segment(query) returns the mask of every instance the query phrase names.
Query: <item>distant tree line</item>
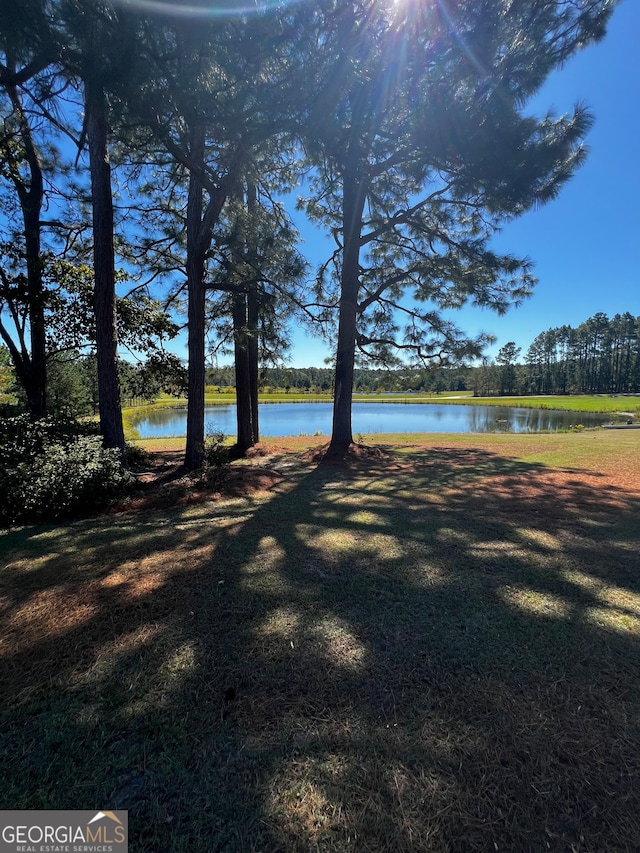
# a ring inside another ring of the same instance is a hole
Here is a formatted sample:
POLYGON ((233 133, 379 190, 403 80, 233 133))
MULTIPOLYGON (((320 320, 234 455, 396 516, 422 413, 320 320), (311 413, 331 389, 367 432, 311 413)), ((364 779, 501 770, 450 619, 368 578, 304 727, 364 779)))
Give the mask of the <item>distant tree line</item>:
POLYGON ((512 341, 500 349, 494 361, 487 361, 473 371, 473 390, 479 396, 510 394, 608 394, 640 392, 640 319, 628 312, 617 314, 610 319, 603 312, 599 312, 575 328, 568 325, 552 328, 537 335, 527 350, 523 361, 518 361, 521 350, 512 341))
POLYGON ((569 325, 551 329, 537 336, 527 351, 528 384, 531 391, 537 393, 627 393, 640 391, 640 319, 629 313, 616 314, 611 320, 601 311, 573 330, 569 325))
MULTIPOLYGON (((412 369, 354 368, 354 392, 359 393, 369 393, 438 392, 448 390, 464 390, 468 388, 469 376, 473 369, 461 366, 432 369, 412 369)), ((260 372, 260 385, 262 390, 273 390, 315 393, 334 393, 334 368, 307 367, 303 368, 283 367, 270 367, 260 372)), ((206 369, 206 385, 221 388, 234 387, 234 369, 232 365, 206 369)))
MULTIPOLYGON (((640 319, 627 312, 610 318, 599 312, 575 328, 564 325, 539 333, 521 358, 522 349, 512 341, 501 347, 494 359, 486 359, 478 366, 454 366, 425 369, 409 368, 354 368, 354 393, 438 393, 446 391, 472 391, 475 396, 493 396, 543 394, 595 394, 640 393, 640 319)), ((71 351, 51 362, 47 390, 47 410, 53 414, 75 416, 98 413, 97 363, 94 356, 71 351)), ((155 400, 161 392, 184 396, 186 389, 186 374, 177 357, 154 359, 152 352, 145 362, 133 363, 121 359, 119 366, 122 400, 127 405, 141 404, 155 400)), ((335 369, 328 367, 303 367, 272 366, 262 368, 259 375, 260 391, 334 394, 335 369)), ((222 390, 236 387, 235 364, 206 368, 206 387, 222 390)), ((13 373, 8 351, 0 345, 0 392, 21 396, 22 390, 13 373)))
MULTIPOLYGON (((576 327, 564 325, 538 333, 521 360, 522 349, 513 342, 506 343, 498 352, 495 359, 486 359, 478 366, 443 367, 435 369, 376 369, 356 368, 354 372, 354 391, 358 393, 374 393, 431 392, 471 390, 477 396, 544 394, 595 394, 640 393, 640 318, 628 312, 609 318, 601 311, 576 327)), ((260 374, 262 388, 317 392, 333 391, 334 371, 328 368, 281 368, 268 368, 260 374)), ((207 369, 207 384, 222 387, 233 386, 233 367, 207 369)))
MULTIPOLYGON (((501 347, 494 359, 486 359, 476 367, 461 366, 432 369, 354 369, 354 391, 358 393, 393 392, 430 392, 471 390, 477 396, 525 395, 530 394, 583 394, 640 393, 640 318, 628 312, 609 318, 601 311, 576 327, 564 325, 538 333, 521 360, 522 349, 512 341, 501 347)), ((270 368, 261 373, 261 385, 274 388, 321 392, 333 390, 333 369, 311 367, 307 368, 270 368)), ((207 385, 233 386, 233 367, 221 367, 207 370, 207 385)))

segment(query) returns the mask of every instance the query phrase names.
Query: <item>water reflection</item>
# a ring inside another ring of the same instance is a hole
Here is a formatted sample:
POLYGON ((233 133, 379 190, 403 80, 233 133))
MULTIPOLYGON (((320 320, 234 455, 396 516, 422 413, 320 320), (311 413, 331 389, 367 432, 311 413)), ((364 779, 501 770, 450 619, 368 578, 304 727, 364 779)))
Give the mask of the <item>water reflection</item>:
MULTIPOLYGON (((353 407, 353 434, 432 432, 459 433, 530 432, 566 430, 579 423, 586 427, 598 426, 606 420, 605 415, 497 406, 401 403, 355 403, 353 407)), ((282 403, 278 404, 260 404, 259 409, 261 435, 265 437, 296 435, 331 434, 332 405, 328 403, 282 403)), ((186 435, 186 409, 156 409, 146 414, 135 425, 141 438, 179 436, 186 435)), ((219 430, 229 436, 236 433, 235 406, 216 406, 205 409, 205 423, 208 431, 219 430)))

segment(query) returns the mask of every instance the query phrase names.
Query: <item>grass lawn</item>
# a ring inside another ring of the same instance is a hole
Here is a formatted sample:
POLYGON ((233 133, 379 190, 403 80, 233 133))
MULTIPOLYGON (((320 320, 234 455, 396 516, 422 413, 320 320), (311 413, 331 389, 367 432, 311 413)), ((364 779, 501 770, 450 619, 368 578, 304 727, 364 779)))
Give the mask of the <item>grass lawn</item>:
MULTIPOLYGON (((440 393, 354 393, 354 401, 361 402, 398 403, 403 402, 433 404, 443 403, 462 405, 485 405, 551 409, 580 412, 613 413, 626 413, 640 417, 640 396, 620 394, 616 395, 542 395, 474 397, 470 391, 448 391, 440 393)), ((260 402, 269 403, 320 402, 332 402, 334 396, 330 393, 260 392, 260 402)), ((186 407, 187 403, 186 399, 161 395, 156 402, 143 407, 135 407, 125 410, 135 415, 141 408, 168 407, 186 407)), ((229 389, 222 393, 207 393, 205 399, 206 405, 235 405, 235 389, 229 389)))
MULTIPOLYGON (((477 851, 596 853, 640 850, 640 431, 588 431, 580 434, 393 436, 368 437, 381 451, 341 467, 318 463, 304 450, 324 439, 277 439, 269 455, 232 464, 225 489, 195 491, 185 480, 99 517, 63 525, 31 526, 0 534, 1 809, 129 809, 130 851, 281 853, 285 851, 406 851, 446 853, 477 851)), ((155 443, 156 449, 179 451, 183 440, 155 443)))

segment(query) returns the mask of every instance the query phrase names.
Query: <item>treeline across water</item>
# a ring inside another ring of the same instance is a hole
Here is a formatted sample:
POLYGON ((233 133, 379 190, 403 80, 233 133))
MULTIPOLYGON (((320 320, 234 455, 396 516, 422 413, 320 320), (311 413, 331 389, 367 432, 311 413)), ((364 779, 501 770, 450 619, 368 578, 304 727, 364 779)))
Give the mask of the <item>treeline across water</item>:
MULTIPOLYGON (((597 394, 640 393, 640 319, 627 312, 609 319, 604 313, 597 313, 576 328, 565 325, 538 334, 525 353, 512 342, 505 344, 493 359, 486 359, 482 365, 427 369, 387 369, 355 368, 354 391, 359 394, 469 392, 476 396, 551 394, 597 394)), ((95 357, 80 357, 72 353, 51 367, 49 375, 49 411, 77 416, 97 412, 98 399, 95 357)), ((159 376, 151 360, 136 365, 121 361, 119 368, 122 397, 127 406, 153 401, 162 390, 182 397, 186 392, 185 372, 176 369, 170 377, 164 370, 159 376)), ((259 383, 261 392, 333 394, 334 370, 329 367, 307 367, 303 368, 262 366, 259 383)), ((235 388, 235 373, 233 365, 206 368, 206 384, 209 390, 222 392, 235 388)), ((6 350, 0 346, 0 393, 16 389, 6 350)))
POLYGON ((608 318, 606 314, 599 312, 575 328, 568 325, 552 328, 537 335, 527 350, 524 359, 520 360, 521 349, 511 342, 502 347, 494 361, 488 361, 475 371, 473 382, 474 392, 482 396, 494 394, 615 394, 640 392, 640 319, 628 312, 608 318))
POLYGON ((526 382, 529 393, 627 393, 640 392, 640 319, 628 312, 609 319, 604 313, 598 313, 576 328, 565 326, 550 329, 538 335, 527 350, 526 359, 526 382))
MULTIPOLYGON (((435 392, 449 390, 467 390, 470 368, 457 367, 432 370, 400 369, 356 369, 354 379, 354 392, 359 393, 372 393, 435 392)), ((334 384, 334 368, 317 368, 269 367, 262 370, 260 376, 260 388, 262 392, 332 393, 334 384)), ((206 382, 208 387, 222 390, 234 385, 234 366, 223 366, 216 368, 208 368, 206 372, 206 382)))
MULTIPOLYGON (((354 383, 355 393, 380 393, 470 391, 476 396, 548 394, 583 394, 640 393, 640 319, 627 312, 609 319, 605 313, 598 313, 575 328, 565 325, 539 333, 522 357, 522 349, 511 342, 504 345, 493 359, 486 359, 481 366, 470 367, 461 366, 428 370, 414 369, 356 369, 354 383)), ((329 368, 297 368, 273 367, 261 371, 261 386, 263 391, 276 390, 319 393, 333 391, 333 370, 329 368)), ((206 377, 207 385, 221 388, 234 386, 233 366, 207 369, 206 377)))

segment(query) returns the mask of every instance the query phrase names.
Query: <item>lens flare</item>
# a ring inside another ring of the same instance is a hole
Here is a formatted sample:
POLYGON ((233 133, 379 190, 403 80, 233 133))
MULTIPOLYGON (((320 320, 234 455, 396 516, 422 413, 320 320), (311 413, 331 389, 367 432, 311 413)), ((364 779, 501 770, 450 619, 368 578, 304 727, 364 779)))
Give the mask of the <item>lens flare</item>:
POLYGON ((194 2, 181 2, 181 0, 112 0, 119 6, 145 13, 159 14, 163 16, 201 18, 219 18, 245 16, 267 12, 280 10, 304 0, 202 0, 194 2))

